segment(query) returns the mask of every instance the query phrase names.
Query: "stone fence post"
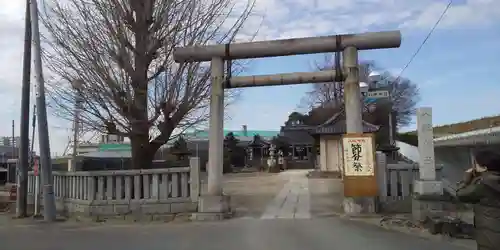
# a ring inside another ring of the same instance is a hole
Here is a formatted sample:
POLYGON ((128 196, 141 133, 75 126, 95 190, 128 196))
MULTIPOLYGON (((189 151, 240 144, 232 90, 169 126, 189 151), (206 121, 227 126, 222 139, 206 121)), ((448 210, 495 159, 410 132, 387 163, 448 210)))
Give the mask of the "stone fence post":
POLYGON ((387 155, 382 152, 376 152, 376 172, 379 191, 378 207, 380 207, 381 203, 385 202, 386 201, 387 193, 387 186, 388 182, 387 175, 387 155))
POLYGON ((192 202, 197 202, 200 195, 200 190, 201 186, 200 181, 200 162, 199 157, 190 157, 189 161, 190 169, 190 195, 192 202))

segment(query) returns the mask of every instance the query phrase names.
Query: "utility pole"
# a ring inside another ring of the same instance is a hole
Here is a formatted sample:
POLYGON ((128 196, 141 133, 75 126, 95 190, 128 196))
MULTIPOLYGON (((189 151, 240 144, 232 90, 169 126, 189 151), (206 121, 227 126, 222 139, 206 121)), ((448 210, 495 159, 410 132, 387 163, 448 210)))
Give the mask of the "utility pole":
POLYGON ((28 180, 29 148, 29 121, 30 89, 31 61, 31 41, 32 37, 31 26, 30 0, 26 0, 25 19, 24 49, 23 62, 22 90, 21 105, 20 134, 20 148, 18 164, 18 179, 17 188, 16 211, 16 216, 20 218, 27 216, 27 196, 28 180))
POLYGON ((36 105, 37 104, 33 105, 32 127, 31 145, 30 148, 30 154, 31 158, 30 164, 33 168, 33 171, 36 173, 34 177, 35 179, 35 186, 34 190, 35 192, 34 217, 39 217, 40 215, 40 168, 39 159, 35 159, 34 148, 34 142, 36 127, 36 105))
POLYGON ((83 84, 82 80, 77 80, 73 81, 72 86, 74 88, 75 92, 75 100, 74 115, 73 120, 74 118, 73 131, 73 148, 71 164, 71 171, 76 171, 77 164, 78 138, 80 127, 80 114, 82 107, 82 103, 83 101, 82 96, 80 92, 80 88, 84 85, 83 84))
POLYGON ((32 132, 31 139, 30 154, 31 158, 30 165, 33 166, 35 154, 33 153, 35 152, 34 148, 34 144, 36 125, 36 105, 37 104, 33 105, 32 126, 32 132))
POLYGON ((395 146, 394 133, 395 128, 394 113, 394 98, 393 100, 394 84, 396 83, 391 82, 389 92, 390 109, 389 114, 389 142, 390 146, 395 146))
POLYGON ((51 161, 49 136, 46 105, 45 94, 45 89, 42 66, 40 36, 39 32, 37 0, 31 0, 30 8, 31 12, 32 22, 31 21, 33 35, 34 57, 35 76, 37 83, 37 91, 36 100, 38 121, 40 157, 42 184, 43 186, 44 220, 48 222, 52 222, 56 220, 55 201, 53 190, 52 165, 51 161))
POLYGON ((12 127, 11 125, 12 129, 11 139, 12 157, 11 155, 12 159, 16 159, 17 157, 16 151, 15 138, 15 120, 12 120, 12 127))
POLYGON ((389 143, 392 147, 393 146, 395 145, 394 136, 394 124, 393 117, 392 102, 391 105, 391 109, 389 115, 389 143))

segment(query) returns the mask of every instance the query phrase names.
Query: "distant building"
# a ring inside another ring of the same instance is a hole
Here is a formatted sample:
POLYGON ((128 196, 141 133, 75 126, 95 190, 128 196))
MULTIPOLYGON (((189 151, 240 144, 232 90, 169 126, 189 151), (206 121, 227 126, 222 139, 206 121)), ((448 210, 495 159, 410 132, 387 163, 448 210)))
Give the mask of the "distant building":
MULTIPOLYGON (((19 149, 18 147, 6 146, 0 145, 0 172, 4 173, 0 177, 0 185, 1 183, 10 182, 14 182, 15 180, 15 174, 16 164, 19 154, 19 149)), ((37 157, 34 152, 32 153, 37 157)))
POLYGON ((113 152, 122 151, 130 151, 131 149, 130 143, 126 142, 125 141, 123 136, 104 134, 101 137, 100 142, 96 143, 79 143, 77 149, 77 155, 85 156, 96 155, 102 155, 113 154, 113 152))
MULTIPOLYGON (((270 140, 274 137, 279 135, 280 131, 266 130, 248 130, 246 125, 243 125, 241 130, 224 130, 223 132, 224 136, 231 133, 240 141, 244 142, 248 142, 252 141, 255 135, 259 135, 263 140, 270 140)), ((209 141, 209 130, 196 130, 196 131, 185 133, 184 136, 188 141, 209 141)))
POLYGON ((21 138, 19 136, 15 137, 7 136, 4 136, 0 137, 0 146, 2 146, 19 147, 21 140, 21 138))
MULTIPOLYGON (((223 133, 225 137, 228 133, 233 133, 234 137, 239 140, 241 144, 246 146, 254 140, 254 135, 259 135, 263 141, 270 141, 274 137, 278 136, 280 132, 279 131, 265 130, 247 130, 247 125, 243 125, 241 130, 224 130, 223 133)), ((185 133, 184 137, 188 143, 188 148, 196 154, 194 155, 199 155, 199 151, 207 151, 208 153, 209 130, 198 130, 193 132, 185 133)))
MULTIPOLYGON (((187 142, 188 149, 193 155, 200 158, 200 163, 203 170, 208 160, 209 136, 209 130, 195 130, 197 131, 188 132, 183 135, 187 142)), ((270 141, 275 137, 279 135, 280 131, 272 130, 248 130, 246 125, 243 125, 241 130, 224 130, 222 135, 226 136, 231 132, 235 138, 239 140, 240 146, 245 147, 245 148, 254 143, 254 136, 257 135, 260 137, 262 143, 266 144, 270 141)), ((257 147, 253 150, 260 153, 258 154, 253 154, 255 160, 266 154, 266 145, 262 145, 262 152, 257 147)))
MULTIPOLYGON (((17 137, 12 138, 11 136, 1 136, 0 139, 0 166, 4 166, 1 164, 6 164, 8 159, 16 159, 19 155, 19 147, 21 142, 21 138, 19 136, 17 137)), ((31 145, 29 140, 27 145, 31 145)))
POLYGON ((17 147, 6 146, 0 145, 0 165, 3 164, 8 163, 6 162, 10 159, 16 158, 18 156, 19 150, 17 147))
POLYGON ((99 148, 99 144, 97 143, 79 143, 77 148, 76 150, 76 154, 79 155, 86 154, 91 152, 95 152, 98 151, 99 148))
POLYGON ((104 134, 106 135, 101 135, 101 143, 124 143, 124 136, 114 135, 108 134, 104 134))
MULTIPOLYGON (((2 163, 6 163, 7 159, 13 159, 18 157, 19 153, 19 149, 21 141, 21 137, 14 137, 14 138, 7 136, 3 136, 1 137, 0 138, 0 164, 2 163)), ((28 141, 28 145, 31 145, 29 139, 28 141)))

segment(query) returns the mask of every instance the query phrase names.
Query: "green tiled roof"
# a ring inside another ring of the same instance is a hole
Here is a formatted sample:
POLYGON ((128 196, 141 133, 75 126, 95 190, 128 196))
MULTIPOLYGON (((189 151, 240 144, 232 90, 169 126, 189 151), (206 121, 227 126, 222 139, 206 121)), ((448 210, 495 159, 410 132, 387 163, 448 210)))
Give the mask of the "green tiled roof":
POLYGON ((122 144, 116 143, 118 144, 100 144, 98 148, 98 151, 130 151, 131 149, 131 145, 129 144, 122 144))
MULTIPOLYGON (((233 133, 235 137, 242 137, 246 136, 248 137, 252 137, 255 135, 259 135, 263 137, 273 137, 278 135, 279 131, 258 130, 247 130, 247 134, 245 135, 243 131, 239 130, 224 130, 224 136, 225 136, 231 132, 233 133)), ((209 137, 208 133, 208 129, 203 131, 196 131, 192 133, 188 133, 187 135, 189 136, 193 136, 199 138, 207 138, 209 137)))

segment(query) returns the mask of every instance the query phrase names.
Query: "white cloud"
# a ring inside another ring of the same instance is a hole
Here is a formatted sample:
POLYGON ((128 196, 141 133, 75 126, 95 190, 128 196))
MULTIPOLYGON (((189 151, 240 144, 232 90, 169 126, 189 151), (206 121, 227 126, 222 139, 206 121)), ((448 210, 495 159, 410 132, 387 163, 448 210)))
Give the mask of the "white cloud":
MULTIPOLYGON (((247 39, 258 29, 257 40, 301 37, 339 33, 372 31, 384 29, 395 29, 399 27, 408 31, 419 29, 428 30, 435 22, 445 7, 447 2, 438 0, 293 0, 256 0, 256 12, 245 25, 246 31, 240 38, 247 39)), ((0 53, 0 100, 4 107, 0 112, 4 122, 0 124, 0 135, 10 135, 10 122, 5 122, 12 119, 19 120, 19 107, 22 61, 24 1, 0 0, 0 45, 2 49, 0 53)), ((468 26, 482 26, 497 22, 500 18, 500 0, 467 0, 453 6, 448 12, 440 28, 454 28, 468 26)), ((51 132, 52 140, 52 151, 61 153, 64 148, 70 131, 52 128, 51 132)), ((63 123, 63 127, 69 127, 68 124, 63 123)), ((57 122, 51 118, 51 123, 57 122)))
MULTIPOLYGON (((453 5, 446 13, 445 17, 440 24, 440 28, 463 27, 476 27, 479 25, 487 25, 498 20, 500 13, 500 1, 496 0, 467 0, 466 4, 458 5, 453 5)), ((406 28, 411 28, 415 27, 420 28, 427 28, 435 23, 437 19, 446 8, 447 3, 439 2, 435 2, 426 6, 425 8, 417 10, 414 18, 404 23, 401 27, 406 28)))
MULTIPOLYGON (((265 11, 266 18, 258 38, 264 37, 285 38, 340 33, 371 31, 383 29, 395 29, 399 28, 407 30, 422 29, 428 29, 435 23, 447 4, 445 0, 353 0, 256 0, 257 4, 256 10, 260 12, 265 11)), ((452 4, 439 28, 452 28, 483 25, 494 23, 500 20, 500 0, 469 0, 462 3, 452 4)))

